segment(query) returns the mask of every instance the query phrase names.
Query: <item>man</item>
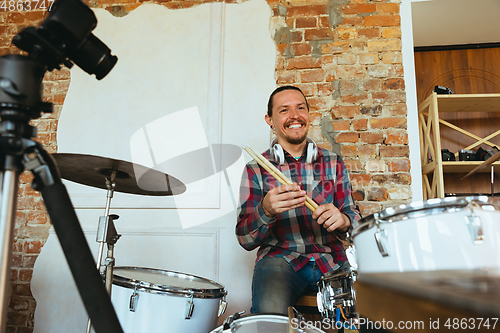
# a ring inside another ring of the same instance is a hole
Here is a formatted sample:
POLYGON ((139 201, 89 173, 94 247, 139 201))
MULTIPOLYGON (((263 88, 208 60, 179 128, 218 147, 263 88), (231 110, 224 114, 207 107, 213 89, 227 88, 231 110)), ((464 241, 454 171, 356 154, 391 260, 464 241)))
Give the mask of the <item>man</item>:
POLYGON ((359 211, 352 198, 350 182, 346 168, 341 158, 335 154, 317 147, 307 135, 310 124, 308 102, 300 89, 292 86, 284 86, 276 89, 271 95, 268 104, 268 112, 264 119, 276 135, 269 150, 262 154, 284 173, 295 184, 291 185, 282 185, 254 161, 248 162, 242 180, 236 232, 238 240, 242 247, 251 251, 259 246, 252 284, 252 304, 251 313, 277 313, 286 315, 288 307, 293 305, 308 289, 314 289, 319 278, 327 272, 338 269, 347 262, 344 248, 337 236, 344 236, 354 222, 361 218, 359 211), (313 199, 319 206, 313 214, 304 204, 306 195, 313 199))

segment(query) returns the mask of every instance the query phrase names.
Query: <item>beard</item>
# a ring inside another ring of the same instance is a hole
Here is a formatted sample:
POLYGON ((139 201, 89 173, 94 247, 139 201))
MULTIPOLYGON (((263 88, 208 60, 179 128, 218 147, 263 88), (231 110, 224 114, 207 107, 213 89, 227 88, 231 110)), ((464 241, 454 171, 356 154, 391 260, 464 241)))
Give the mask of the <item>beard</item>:
POLYGON ((293 137, 287 136, 285 137, 288 142, 292 144, 296 145, 300 144, 306 140, 307 134, 306 132, 304 135, 297 137, 293 137))

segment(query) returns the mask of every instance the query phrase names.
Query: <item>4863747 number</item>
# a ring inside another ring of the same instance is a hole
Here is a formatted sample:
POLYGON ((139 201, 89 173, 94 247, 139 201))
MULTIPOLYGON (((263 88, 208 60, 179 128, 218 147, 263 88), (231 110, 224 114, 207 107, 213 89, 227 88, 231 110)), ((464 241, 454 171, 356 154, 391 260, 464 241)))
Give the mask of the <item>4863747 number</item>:
POLYGON ((51 11, 54 0, 0 0, 0 11, 27 11, 42 10, 46 10, 51 11))
POLYGON ((447 329, 451 329, 455 330, 459 329, 463 330, 486 329, 496 330, 495 329, 499 318, 460 318, 462 319, 456 318, 448 318, 444 325, 447 329))

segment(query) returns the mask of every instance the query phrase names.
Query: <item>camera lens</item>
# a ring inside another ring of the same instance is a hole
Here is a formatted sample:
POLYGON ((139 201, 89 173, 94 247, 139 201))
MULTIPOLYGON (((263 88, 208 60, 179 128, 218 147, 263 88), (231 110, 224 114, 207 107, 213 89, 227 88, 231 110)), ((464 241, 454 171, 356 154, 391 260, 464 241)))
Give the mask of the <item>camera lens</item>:
POLYGON ((91 33, 77 49, 71 52, 71 58, 81 69, 90 74, 95 74, 97 79, 99 80, 105 77, 111 70, 117 62, 117 57, 112 55, 111 54, 111 50, 100 40, 91 33))

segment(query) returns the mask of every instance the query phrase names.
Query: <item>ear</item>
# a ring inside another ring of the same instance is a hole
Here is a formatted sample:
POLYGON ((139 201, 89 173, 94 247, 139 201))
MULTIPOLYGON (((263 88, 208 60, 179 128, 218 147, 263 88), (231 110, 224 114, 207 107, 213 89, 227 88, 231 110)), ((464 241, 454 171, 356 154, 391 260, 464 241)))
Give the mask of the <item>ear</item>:
POLYGON ((267 124, 271 127, 273 126, 272 122, 272 118, 268 115, 266 113, 265 118, 265 120, 267 124))

